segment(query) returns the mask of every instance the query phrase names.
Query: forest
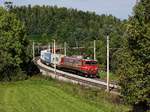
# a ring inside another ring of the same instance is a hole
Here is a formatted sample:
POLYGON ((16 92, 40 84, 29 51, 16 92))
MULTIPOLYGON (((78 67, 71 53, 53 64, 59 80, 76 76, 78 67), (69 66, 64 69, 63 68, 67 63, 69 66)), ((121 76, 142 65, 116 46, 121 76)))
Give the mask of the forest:
POLYGON ((125 24, 125 20, 123 21, 111 15, 97 15, 93 12, 87 12, 79 11, 75 9, 59 8, 57 6, 51 7, 53 6, 35 6, 31 7, 31 5, 26 6, 16 7, 15 7, 10 11, 16 14, 19 20, 23 22, 26 28, 27 34, 30 40, 32 39, 45 44, 46 45, 54 39, 56 40, 57 44, 62 44, 67 41, 67 46, 68 48, 73 47, 83 47, 86 49, 82 50, 78 50, 74 51, 68 50, 68 54, 85 55, 89 56, 89 57, 93 58, 93 41, 96 40, 96 45, 97 59, 99 62, 102 68, 105 69, 106 63, 106 36, 109 35, 110 37, 110 49, 111 69, 114 73, 116 67, 115 54, 116 51, 121 48, 124 33, 124 29, 123 25, 125 24), (114 58, 113 60, 111 59, 114 58))

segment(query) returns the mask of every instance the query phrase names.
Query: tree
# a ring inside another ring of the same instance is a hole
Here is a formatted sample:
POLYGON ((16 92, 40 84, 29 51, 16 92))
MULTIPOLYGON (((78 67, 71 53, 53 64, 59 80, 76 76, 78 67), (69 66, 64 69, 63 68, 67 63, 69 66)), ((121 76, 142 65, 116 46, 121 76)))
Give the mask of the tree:
POLYGON ((14 14, 8 12, 1 8, 0 9, 0 80, 11 80, 15 77, 21 77, 16 75, 20 75, 16 72, 25 70, 26 66, 26 64, 30 61, 28 49, 29 42, 27 40, 25 34, 24 26, 21 22, 17 20, 14 14))
POLYGON ((141 112, 146 111, 150 108, 150 45, 150 17, 149 13, 150 9, 150 1, 148 0, 142 0, 135 6, 134 10, 134 14, 129 20, 127 24, 127 29, 124 41, 124 46, 122 50, 120 50, 118 58, 119 61, 118 72, 121 76, 120 80, 121 92, 125 101, 128 103, 133 105, 133 110, 137 112, 141 112))
MULTIPOLYGON (((28 6, 20 6, 18 7, 13 7, 10 11, 16 14, 16 15, 20 20, 22 22, 25 24, 26 29, 29 39, 33 36, 36 41, 40 40, 43 43, 47 42, 54 38, 57 40, 57 43, 61 43, 67 42, 67 44, 68 48, 78 46, 82 47, 84 44, 85 48, 83 53, 83 51, 75 50, 68 50, 67 54, 71 55, 76 54, 86 54, 86 55, 90 54, 90 57, 93 58, 93 49, 90 48, 93 47, 93 40, 97 40, 101 41, 96 43, 101 45, 97 45, 97 58, 100 64, 104 66, 105 64, 106 66, 106 48, 105 50, 106 41, 105 36, 106 38, 106 31, 111 25, 110 42, 110 47, 114 49, 109 51, 112 57, 116 52, 115 52, 118 47, 119 49, 121 44, 122 46, 122 38, 121 38, 124 32, 122 28, 124 22, 111 15, 107 16, 103 14, 101 16, 91 12, 87 12, 79 11, 75 9, 59 8, 55 6, 54 7, 50 6, 32 6, 34 7, 28 6), (46 34, 49 36, 44 36, 44 34, 46 34)), ((114 58, 110 57, 110 61, 111 65, 110 69, 115 72, 116 65, 115 67, 115 62, 114 58)))

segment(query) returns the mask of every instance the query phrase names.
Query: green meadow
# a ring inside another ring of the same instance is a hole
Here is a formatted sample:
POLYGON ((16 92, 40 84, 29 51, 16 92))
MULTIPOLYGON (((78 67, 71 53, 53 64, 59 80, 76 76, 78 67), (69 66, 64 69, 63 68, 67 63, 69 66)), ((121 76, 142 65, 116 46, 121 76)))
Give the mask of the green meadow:
POLYGON ((68 83, 66 83, 47 78, 42 78, 38 76, 39 77, 33 77, 29 79, 24 81, 12 82, 6 82, 0 83, 0 112, 125 112, 129 109, 128 106, 121 104, 117 97, 106 93, 101 90, 91 89, 93 88, 87 88, 80 85, 75 85, 68 83))

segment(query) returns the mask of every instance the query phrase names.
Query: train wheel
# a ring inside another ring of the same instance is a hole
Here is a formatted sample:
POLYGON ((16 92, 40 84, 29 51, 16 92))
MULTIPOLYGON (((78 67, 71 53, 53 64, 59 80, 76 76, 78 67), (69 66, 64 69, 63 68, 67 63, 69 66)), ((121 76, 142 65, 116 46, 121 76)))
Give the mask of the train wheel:
POLYGON ((97 75, 95 78, 99 78, 101 77, 97 75))
POLYGON ((49 63, 46 62, 46 65, 49 66, 49 63))
POLYGON ((76 73, 77 75, 81 75, 80 74, 77 70, 76 73))
POLYGON ((87 78, 88 78, 88 75, 87 74, 83 75, 87 78))
POLYGON ((80 76, 82 76, 84 75, 80 72, 76 73, 80 76))

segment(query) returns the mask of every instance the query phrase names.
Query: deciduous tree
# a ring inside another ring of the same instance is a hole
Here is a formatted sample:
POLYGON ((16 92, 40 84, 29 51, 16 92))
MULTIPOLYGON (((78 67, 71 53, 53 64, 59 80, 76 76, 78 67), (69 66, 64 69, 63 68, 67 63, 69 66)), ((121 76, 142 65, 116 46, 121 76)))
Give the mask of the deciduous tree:
POLYGON ((24 26, 21 22, 17 20, 14 14, 8 12, 1 8, 0 9, 0 80, 11 80, 16 76, 18 71, 20 71, 24 70, 26 65, 29 61, 30 60, 28 51, 28 47, 29 43, 26 38, 25 33, 24 26))
POLYGON ((134 15, 130 18, 128 23, 127 24, 127 29, 124 44, 124 48, 122 49, 118 58, 120 64, 118 67, 118 71, 121 76, 120 81, 120 86, 122 87, 121 92, 123 96, 123 97, 128 103, 133 105, 135 111, 138 112, 142 112, 147 110, 150 106, 150 18, 149 12, 150 6, 150 1, 148 0, 142 0, 135 6, 134 11, 134 15))

